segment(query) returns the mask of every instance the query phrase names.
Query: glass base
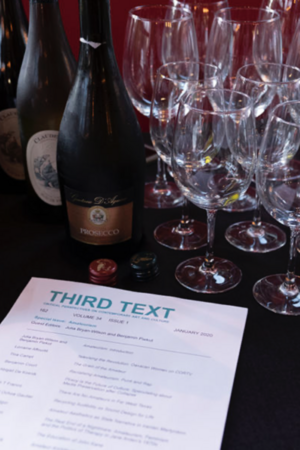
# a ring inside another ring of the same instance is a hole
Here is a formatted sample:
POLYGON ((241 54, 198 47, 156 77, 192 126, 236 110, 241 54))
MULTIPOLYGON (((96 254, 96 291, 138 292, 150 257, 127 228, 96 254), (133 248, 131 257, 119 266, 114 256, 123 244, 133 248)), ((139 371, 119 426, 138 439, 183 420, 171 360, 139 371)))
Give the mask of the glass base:
POLYGON ((283 246, 286 242, 286 234, 278 227, 268 223, 262 222, 260 227, 258 228, 253 227, 251 221, 244 221, 232 225, 225 231, 225 237, 230 244, 244 251, 258 253, 265 253, 273 251, 283 246))
POLYGON ((254 187, 250 186, 242 198, 230 204, 230 205, 223 209, 224 211, 229 212, 244 212, 254 210, 256 207, 257 202, 256 201, 256 191, 254 187))
POLYGON ((256 282, 253 288, 253 293, 254 297, 259 304, 272 312, 285 315, 300 315, 300 277, 296 277, 296 288, 292 291, 287 291, 283 285, 286 276, 282 274, 268 276, 256 282))
POLYGON ((155 182, 150 182, 145 184, 144 203, 144 208, 160 209, 175 208, 183 205, 184 199, 181 192, 178 188, 174 182, 167 182, 165 187, 160 190, 155 182))
POLYGON ((207 241, 207 228, 206 224, 194 220, 190 220, 190 225, 188 229, 183 229, 179 227, 181 223, 180 219, 170 221, 166 222, 158 226, 154 231, 154 236, 157 242, 158 242, 162 245, 175 250, 190 250, 197 249, 206 245, 207 241))
POLYGON ((204 256, 200 256, 185 261, 178 265, 175 272, 175 277, 179 283, 188 289, 200 293, 216 294, 227 291, 235 287, 240 282, 242 275, 241 270, 234 264, 230 261, 219 258, 215 258, 213 268, 209 270, 203 270, 205 258, 204 256))

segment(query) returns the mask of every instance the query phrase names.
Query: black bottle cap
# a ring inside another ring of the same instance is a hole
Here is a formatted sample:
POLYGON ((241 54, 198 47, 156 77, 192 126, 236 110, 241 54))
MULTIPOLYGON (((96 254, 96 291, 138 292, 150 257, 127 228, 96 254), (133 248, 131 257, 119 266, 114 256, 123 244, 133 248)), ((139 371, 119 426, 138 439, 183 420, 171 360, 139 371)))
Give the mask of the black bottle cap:
POLYGON ((149 252, 141 252, 136 254, 131 258, 130 262, 131 270, 132 274, 136 280, 141 281, 145 281, 153 278, 158 275, 159 271, 157 261, 157 257, 155 253, 149 252))

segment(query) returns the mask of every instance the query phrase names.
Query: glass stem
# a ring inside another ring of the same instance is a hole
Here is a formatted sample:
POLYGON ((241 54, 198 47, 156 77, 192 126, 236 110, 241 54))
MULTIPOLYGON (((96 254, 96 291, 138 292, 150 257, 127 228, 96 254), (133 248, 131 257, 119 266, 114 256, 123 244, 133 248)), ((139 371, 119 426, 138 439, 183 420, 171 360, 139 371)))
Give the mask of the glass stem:
POLYGON ((213 268, 214 260, 214 252, 213 250, 214 246, 215 230, 216 214, 216 210, 207 210, 207 245, 204 264, 204 269, 211 269, 213 268))
POLYGON ((181 235, 188 235, 193 233, 193 227, 191 226, 191 222, 189 214, 189 208, 187 199, 184 197, 182 208, 182 213, 179 225, 176 227, 175 232, 180 234, 181 235))
POLYGON ((166 168, 165 164, 159 156, 158 155, 157 162, 157 170, 155 182, 154 190, 162 190, 162 189, 166 190, 167 188, 167 181, 166 168))
POLYGON ((261 227, 261 208, 262 208, 260 199, 258 194, 256 190, 256 205, 255 209, 253 213, 252 223, 252 227, 257 228, 261 227))
POLYGON ((299 230, 293 227, 291 229, 290 242, 289 259, 287 272, 285 278, 284 284, 284 288, 287 292, 291 293, 298 289, 296 285, 295 278, 296 263, 297 249, 296 245, 299 234, 299 230))

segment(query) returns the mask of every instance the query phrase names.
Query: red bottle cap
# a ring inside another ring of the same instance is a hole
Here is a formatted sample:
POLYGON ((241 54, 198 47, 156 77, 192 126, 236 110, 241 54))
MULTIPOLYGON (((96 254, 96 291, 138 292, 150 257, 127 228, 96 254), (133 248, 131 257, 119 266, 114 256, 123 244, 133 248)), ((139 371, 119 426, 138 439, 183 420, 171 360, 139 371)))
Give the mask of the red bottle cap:
POLYGON ((92 283, 110 286, 114 286, 116 284, 117 274, 117 265, 115 261, 108 259, 99 259, 91 262, 89 266, 89 279, 92 283))

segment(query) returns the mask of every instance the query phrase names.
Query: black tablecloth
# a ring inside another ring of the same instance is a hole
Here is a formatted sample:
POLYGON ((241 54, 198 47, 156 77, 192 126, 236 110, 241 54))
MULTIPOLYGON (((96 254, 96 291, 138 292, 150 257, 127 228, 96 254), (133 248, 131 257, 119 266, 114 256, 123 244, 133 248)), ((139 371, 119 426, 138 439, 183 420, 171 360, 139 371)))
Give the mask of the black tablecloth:
MULTIPOLYGON (((233 261, 241 268, 243 275, 241 283, 235 288, 228 292, 216 295, 201 295, 185 289, 173 278, 176 265, 185 259, 205 252, 205 248, 189 252, 175 251, 164 247, 155 242, 153 235, 154 228, 165 220, 180 217, 180 209, 158 210, 146 209, 144 213, 144 238, 139 250, 148 250, 157 253, 161 273, 153 280, 141 283, 131 279, 128 260, 120 262, 118 274, 118 288, 204 301, 239 306, 248 308, 248 316, 229 409, 222 446, 222 450, 300 450, 300 317, 290 317, 278 315, 268 311, 256 303, 252 294, 252 287, 257 280, 266 275, 285 272, 288 259, 288 243, 282 249, 266 254, 252 254, 243 252, 229 245, 223 236, 227 226, 237 221, 251 219, 253 213, 228 213, 220 211, 217 215, 215 249, 216 256, 225 257, 233 261)), ((32 276, 82 282, 88 282, 88 263, 71 254, 65 241, 65 232, 63 224, 50 224, 40 223, 29 214, 25 195, 0 195, 1 206, 0 233, 0 272, 1 282, 0 321, 4 318, 32 276)), ((192 205, 191 212, 195 218, 206 222, 206 213, 192 205)), ((155 162, 147 166, 147 178, 153 177, 155 172, 155 162)), ((275 222, 264 212, 265 219, 275 222)), ((205 450, 200 441, 198 450, 205 450)))

